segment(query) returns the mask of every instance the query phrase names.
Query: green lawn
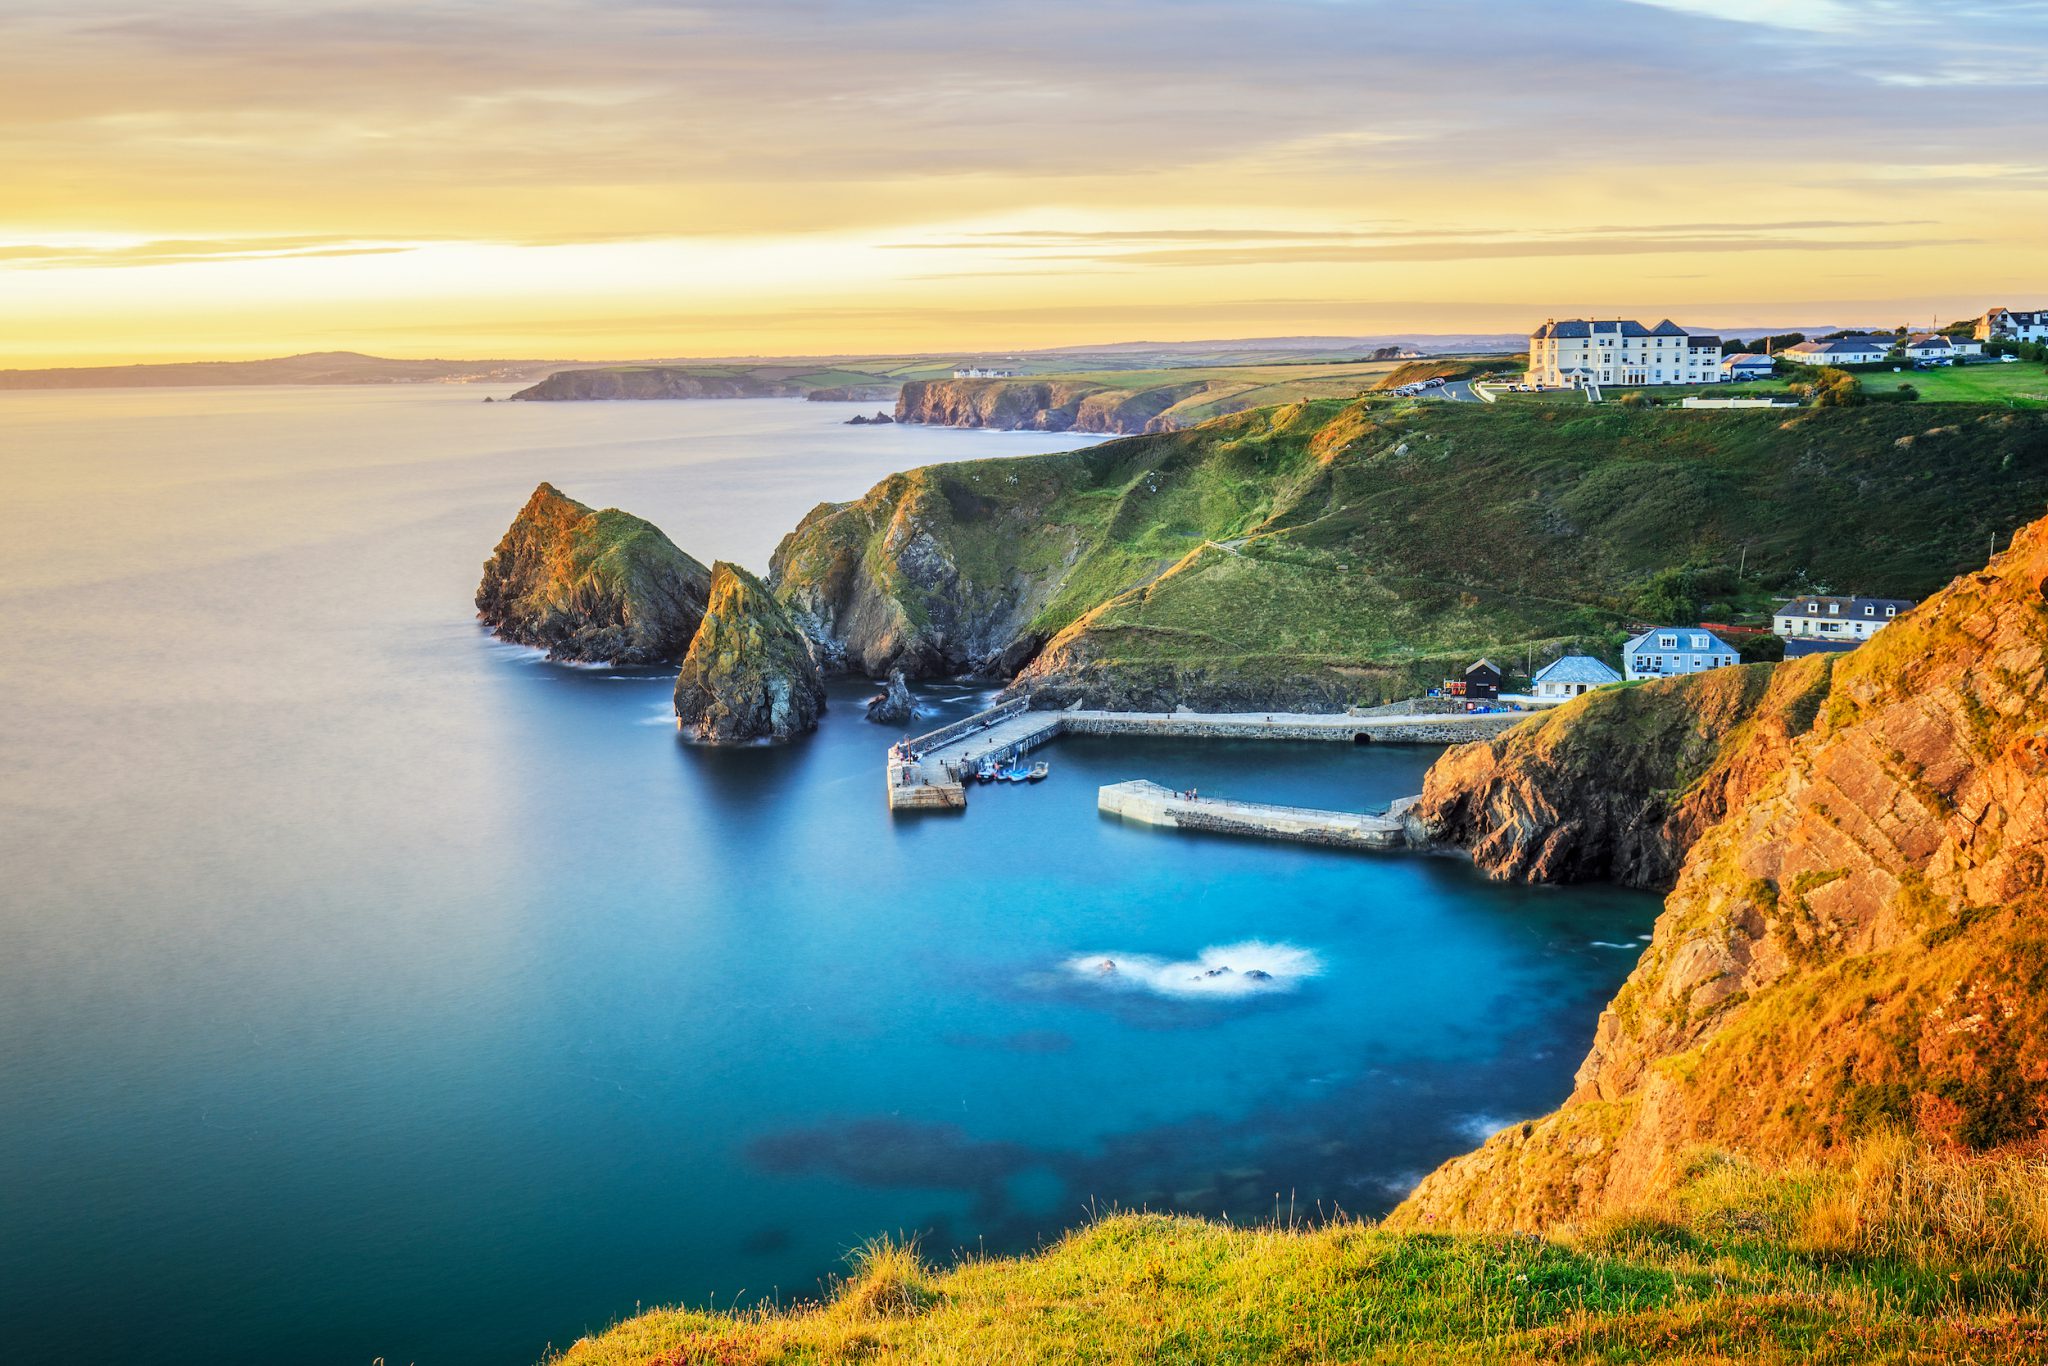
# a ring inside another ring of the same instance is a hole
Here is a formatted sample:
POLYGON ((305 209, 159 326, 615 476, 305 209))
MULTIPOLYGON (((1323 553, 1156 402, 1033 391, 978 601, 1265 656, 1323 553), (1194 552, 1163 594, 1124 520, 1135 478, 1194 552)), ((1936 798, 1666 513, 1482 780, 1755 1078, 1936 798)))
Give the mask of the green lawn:
MULTIPOLYGON (((2034 362, 1987 364, 1920 371, 1907 368, 1899 370, 1853 371, 1867 392, 1875 394, 1895 391, 1903 384, 1910 384, 1920 392, 1922 402, 2002 404, 2022 408, 2048 408, 2048 371, 2034 362)), ((1788 381, 1776 380, 1702 387, 1673 386, 1645 387, 1643 391, 1660 398, 1695 393, 1712 398, 1787 393, 1788 381)), ((1605 392, 1610 399, 1625 391, 1612 386, 1605 392)))

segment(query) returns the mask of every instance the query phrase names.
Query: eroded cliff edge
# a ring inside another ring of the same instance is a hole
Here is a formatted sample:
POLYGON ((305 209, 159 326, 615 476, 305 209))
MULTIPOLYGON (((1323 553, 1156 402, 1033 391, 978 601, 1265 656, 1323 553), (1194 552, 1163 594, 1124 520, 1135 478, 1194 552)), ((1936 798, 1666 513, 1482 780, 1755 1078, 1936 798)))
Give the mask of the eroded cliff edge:
POLYGON ((1558 882, 1601 880, 1660 890, 1671 888, 1685 856, 1700 835, 1789 753, 1790 744, 1814 726, 1837 656, 1818 655, 1780 665, 1757 664, 1594 692, 1530 720, 1491 741, 1458 746, 1431 767, 1415 815, 1436 842, 1466 849, 1484 872, 1499 880, 1558 882))
POLYGON ((546 649, 553 660, 636 665, 678 662, 684 657, 703 617, 710 586, 711 571, 674 545, 655 525, 617 509, 592 510, 543 481, 520 510, 485 565, 475 601, 479 616, 504 640, 546 649))
MULTIPOLYGON (((1550 1116, 1511 1128, 1429 1176, 1392 1217, 1398 1226, 1542 1229, 1636 1206, 1667 1188, 1690 1151, 1707 1144, 1766 1160, 1831 1154, 1877 1128, 1907 1127, 1936 1144, 1974 1151, 2038 1141, 2048 1119, 2048 793, 2048 520, 2026 527, 1985 571, 1964 576, 1825 672, 1797 665, 1770 681, 1745 719, 1721 732, 1700 775, 1663 806, 1641 806, 1639 827, 1679 844, 1689 818, 1702 820, 1643 960, 1603 1015, 1569 1101, 1550 1116), (1812 688, 1820 691, 1809 726, 1797 729, 1812 688), (1699 786, 1718 771, 1721 788, 1709 798, 1699 786)), ((1588 810, 1623 837, 1630 821, 1600 814, 1601 750, 1593 741, 1614 707, 1580 704, 1483 756, 1470 749, 1447 759, 1431 809, 1497 843, 1501 870, 1563 870, 1589 854, 1543 856, 1550 837, 1507 833, 1524 824, 1562 831, 1588 810)), ((1680 712, 1703 699, 1695 689, 1636 689, 1646 710, 1680 712)), ((1705 739, 1665 750, 1699 758, 1705 739)))

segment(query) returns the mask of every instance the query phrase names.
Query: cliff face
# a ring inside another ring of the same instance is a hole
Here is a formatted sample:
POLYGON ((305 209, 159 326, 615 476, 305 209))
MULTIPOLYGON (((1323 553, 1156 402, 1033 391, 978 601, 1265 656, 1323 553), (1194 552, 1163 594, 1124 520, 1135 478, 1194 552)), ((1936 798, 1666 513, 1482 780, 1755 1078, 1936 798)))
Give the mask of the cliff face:
POLYGON ((704 620, 680 668, 675 687, 675 708, 683 730, 697 740, 724 744, 763 738, 781 739, 814 730, 827 699, 806 638, 764 583, 740 567, 722 561, 715 565, 704 620))
POLYGON ((1836 657, 1821 654, 1780 666, 1748 665, 1670 680, 1598 690, 1517 727, 1492 741, 1458 746, 1431 767, 1416 814, 1436 841, 1470 850, 1476 864, 1494 879, 1551 882, 1609 879, 1631 886, 1669 889, 1689 848, 1766 772, 1784 761, 1791 743, 1814 725, 1836 657))
POLYGON ((884 678, 894 668, 918 678, 978 671, 1007 677, 1032 655, 1044 635, 1033 626, 1091 540, 1087 529, 1064 522, 1052 511, 1066 489, 1086 474, 1085 454, 1018 461, 970 462, 894 475, 856 502, 818 506, 777 548, 770 565, 778 594, 816 641, 830 666, 884 678))
POLYGON ((678 548, 654 525, 616 509, 593 510, 543 482, 517 515, 487 563, 475 599, 479 614, 503 639, 547 649, 553 660, 623 664, 675 663, 684 657, 701 621, 710 584, 710 571, 678 548))
MULTIPOLYGON (((1907 1126, 1935 1144, 1975 1150, 2038 1140, 2048 1116, 2048 816, 2048 520, 2027 527, 1985 572, 1966 575, 1819 676, 1791 676, 1787 696, 1823 689, 1810 729, 1794 734, 1804 701, 1790 707, 1783 740, 1725 733, 1707 769, 1726 773, 1720 816, 1694 840, 1644 959, 1603 1016, 1569 1102, 1553 1115, 1508 1130, 1428 1177, 1396 1214, 1397 1223, 1536 1228, 1624 1208, 1666 1189, 1686 1150, 1705 1143, 1767 1158, 1828 1154, 1880 1126, 1907 1126)), ((1477 806, 1511 792, 1533 810, 1537 792, 1566 819, 1598 758, 1589 754, 1572 783, 1545 782, 1533 757, 1520 758, 1525 784, 1503 782, 1475 764, 1477 806)), ((1437 786, 1437 811, 1465 810, 1450 789, 1463 755, 1437 786)), ((1693 696, 1667 688, 1642 705, 1683 709, 1693 696)), ((1601 713, 1588 705, 1552 721, 1567 729, 1601 713)))
POLYGON ((1098 382, 1078 380, 985 379, 906 381, 897 402, 897 421, 963 427, 1126 434, 1173 430, 1178 424, 1163 416, 1172 407, 1208 389, 1203 380, 1129 390, 1098 382))

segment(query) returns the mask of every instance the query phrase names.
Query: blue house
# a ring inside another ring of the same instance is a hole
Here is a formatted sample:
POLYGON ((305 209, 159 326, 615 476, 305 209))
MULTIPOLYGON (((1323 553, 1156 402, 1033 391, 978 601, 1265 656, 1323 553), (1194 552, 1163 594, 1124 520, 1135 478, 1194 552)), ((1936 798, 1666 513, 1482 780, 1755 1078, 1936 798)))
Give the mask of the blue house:
POLYGON ((1656 627, 1633 638, 1623 646, 1625 676, 1630 680, 1662 678, 1701 672, 1740 663, 1738 652, 1714 635, 1697 627, 1656 627))

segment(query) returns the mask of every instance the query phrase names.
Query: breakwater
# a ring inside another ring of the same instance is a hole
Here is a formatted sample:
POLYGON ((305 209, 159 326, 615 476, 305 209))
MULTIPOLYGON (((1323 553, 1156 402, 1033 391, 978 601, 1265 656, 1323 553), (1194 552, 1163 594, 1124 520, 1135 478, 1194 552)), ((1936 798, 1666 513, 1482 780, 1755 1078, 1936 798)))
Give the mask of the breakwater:
POLYGON ((1386 815, 1257 803, 1176 791, 1145 779, 1105 785, 1098 789, 1098 810, 1125 820, 1158 827, 1278 839, 1333 847, 1374 850, 1397 850, 1426 844, 1417 831, 1412 833, 1402 815, 1418 799, 1410 797, 1395 803, 1386 815))

